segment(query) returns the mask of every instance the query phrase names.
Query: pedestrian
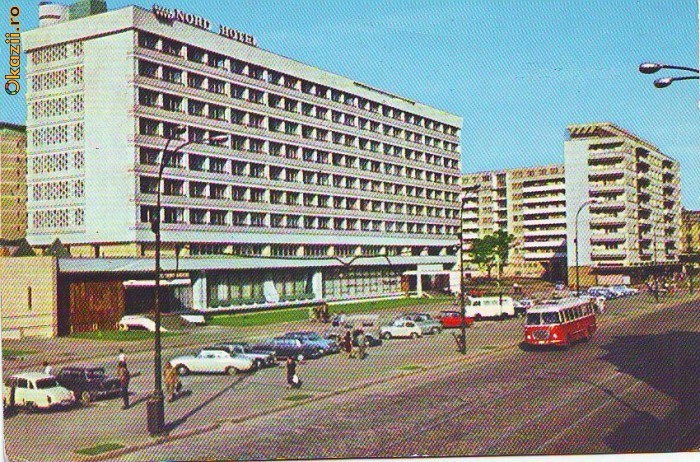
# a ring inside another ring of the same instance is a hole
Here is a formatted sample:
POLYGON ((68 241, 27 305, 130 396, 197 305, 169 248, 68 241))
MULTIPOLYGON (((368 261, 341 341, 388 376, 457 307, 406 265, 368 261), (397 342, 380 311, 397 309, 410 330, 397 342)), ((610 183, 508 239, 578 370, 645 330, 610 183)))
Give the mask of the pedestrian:
POLYGON ((343 341, 343 347, 345 351, 347 354, 348 358, 352 358, 352 352, 353 346, 352 335, 350 331, 351 330, 346 330, 346 332, 343 341))
POLYGON ((301 383, 297 373, 297 363, 293 357, 289 356, 286 362, 286 376, 288 388, 299 388, 301 385, 301 383))
POLYGON ((124 410, 128 409, 129 405, 129 393, 128 389, 130 378, 130 374, 127 367, 126 362, 120 362, 117 367, 117 376, 120 382, 121 394, 123 401, 123 405, 122 409, 124 410))
POLYGON ((165 365, 163 372, 165 388, 166 388, 166 394, 168 398, 168 402, 173 402, 178 389, 179 378, 177 369, 173 367, 172 363, 168 361, 165 365))
POLYGON ((118 360, 118 364, 121 363, 126 363, 126 357, 123 349, 121 347, 119 350, 118 360))
POLYGON ((358 355, 359 359, 363 360, 365 358, 366 354, 366 343, 367 343, 365 335, 363 330, 361 328, 356 339, 358 346, 358 355))
POLYGON ((42 365, 44 369, 43 368, 43 373, 49 375, 54 375, 52 366, 46 361, 43 361, 42 365))

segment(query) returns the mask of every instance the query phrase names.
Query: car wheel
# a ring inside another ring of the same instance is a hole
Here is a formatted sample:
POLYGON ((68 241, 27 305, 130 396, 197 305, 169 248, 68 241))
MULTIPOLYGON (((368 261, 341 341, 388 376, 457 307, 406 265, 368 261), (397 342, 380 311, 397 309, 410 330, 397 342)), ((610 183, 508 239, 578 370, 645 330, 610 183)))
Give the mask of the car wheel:
POLYGON ((185 376, 189 374, 190 373, 189 369, 185 366, 183 365, 181 365, 176 368, 179 376, 185 376))
POLYGON ((476 314, 474 318, 476 322, 477 321, 481 321, 482 319, 482 318, 481 314, 476 314))
POLYGON ((388 340, 392 338, 392 336, 390 332, 386 332, 381 336, 385 339, 388 340))
POLYGON ((25 408, 26 412, 30 413, 34 413, 37 412, 38 409, 35 403, 31 402, 26 402, 25 404, 25 408))
POLYGON ((418 338, 418 334, 416 332, 412 332, 414 333, 411 333, 411 337, 412 339, 416 339, 418 338))
POLYGON ((240 372, 237 368, 233 367, 227 367, 225 371, 226 374, 231 376, 236 375, 240 372))
POLYGON ((508 315, 507 313, 502 313, 500 317, 501 320, 507 320, 509 316, 508 315))
POLYGON ((432 329, 432 333, 434 334, 438 334, 441 333, 441 329, 437 327, 435 327, 432 329))
POLYGON ((90 392, 88 391, 83 391, 80 396, 80 398, 83 404, 85 405, 89 405, 92 400, 92 396, 90 392))

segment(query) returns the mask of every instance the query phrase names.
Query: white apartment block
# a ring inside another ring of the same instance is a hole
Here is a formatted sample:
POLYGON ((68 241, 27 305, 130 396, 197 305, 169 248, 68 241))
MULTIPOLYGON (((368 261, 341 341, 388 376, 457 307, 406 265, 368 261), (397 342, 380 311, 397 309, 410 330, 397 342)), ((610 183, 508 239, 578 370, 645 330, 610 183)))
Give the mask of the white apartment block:
POLYGON ((441 264, 455 263, 454 247, 459 225, 460 117, 258 48, 253 37, 223 26, 212 32, 209 22, 196 16, 153 6, 153 11, 133 6, 73 20, 64 20, 57 5, 43 5, 42 27, 22 33, 27 56, 28 220, 27 240, 34 246, 46 246, 58 237, 77 256, 152 256, 154 235, 150 227, 156 203, 158 162, 169 138, 171 152, 177 149, 164 172, 162 224, 164 251, 183 255, 228 254, 280 257, 385 256, 442 257, 441 264), (226 141, 208 143, 209 138, 227 136, 226 141))
MULTIPOLYGON (((506 274, 515 275, 545 277, 552 279, 561 278, 565 271, 566 243, 566 206, 563 165, 544 166, 475 173, 463 176, 463 216, 464 250, 469 249, 473 240, 501 230, 514 236, 514 244, 510 253, 509 263, 505 270, 506 274)), ((465 263, 469 261, 469 256, 465 253, 465 263)))
POLYGON ((578 221, 579 245, 579 266, 601 271, 677 262, 680 244, 681 220, 680 185, 680 167, 678 162, 660 152, 656 146, 611 123, 593 123, 568 126, 570 137, 565 143, 568 262, 570 268, 575 266, 575 215, 585 201, 591 202, 581 210, 578 221))

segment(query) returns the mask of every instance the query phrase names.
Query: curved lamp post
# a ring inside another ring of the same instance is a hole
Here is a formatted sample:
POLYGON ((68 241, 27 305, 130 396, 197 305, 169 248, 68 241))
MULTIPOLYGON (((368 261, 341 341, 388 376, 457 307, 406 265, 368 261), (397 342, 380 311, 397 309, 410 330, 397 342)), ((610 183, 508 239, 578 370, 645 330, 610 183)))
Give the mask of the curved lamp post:
POLYGON ((185 147, 194 143, 205 143, 215 141, 223 141, 229 139, 228 135, 217 136, 206 139, 189 140, 178 147, 171 154, 168 149, 172 141, 179 140, 179 136, 185 133, 186 129, 182 126, 177 126, 173 132, 176 138, 168 138, 160 158, 157 181, 157 194, 156 209, 151 219, 151 229, 155 235, 155 286, 154 303, 155 307, 154 364, 154 391, 147 404, 147 424, 149 433, 154 436, 164 434, 164 397, 162 387, 162 373, 161 364, 162 360, 161 347, 161 314, 159 294, 160 290, 161 268, 161 201, 162 189, 161 185, 164 169, 168 163, 169 159, 185 147))
POLYGON ((466 355, 466 319, 465 294, 464 271, 464 224, 463 220, 464 204, 469 195, 477 194, 480 188, 480 184, 477 184, 467 188, 463 188, 463 193, 460 198, 459 229, 459 241, 460 275, 459 279, 460 283, 460 327, 461 331, 460 336, 460 350, 461 354, 466 355))
POLYGON ((592 203, 600 203, 601 201, 597 199, 593 198, 589 198, 580 205, 575 216, 575 236, 574 240, 575 246, 575 260, 576 282, 576 296, 579 297, 580 295, 579 267, 579 250, 578 227, 578 222, 579 216, 582 210, 588 205, 592 203))
MULTIPOLYGON (((646 62, 639 65, 639 71, 644 74, 653 74, 662 69, 680 70, 698 74, 700 73, 699 69, 682 66, 669 65, 657 63, 646 62)), ((654 80, 654 86, 657 88, 665 88, 675 81, 690 80, 696 80, 700 78, 699 76, 682 76, 678 77, 665 77, 654 80)))

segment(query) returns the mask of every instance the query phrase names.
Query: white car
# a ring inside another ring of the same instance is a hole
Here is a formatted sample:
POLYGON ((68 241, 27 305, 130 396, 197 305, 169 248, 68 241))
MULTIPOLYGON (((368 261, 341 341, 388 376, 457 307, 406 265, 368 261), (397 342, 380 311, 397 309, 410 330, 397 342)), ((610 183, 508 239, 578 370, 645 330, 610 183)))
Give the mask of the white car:
MULTIPOLYGON (((144 316, 138 315, 127 315, 122 317, 120 321, 116 324, 119 330, 145 330, 153 332, 155 331, 155 322, 149 318, 144 316)), ((167 332, 167 330, 161 325, 160 332, 167 332)))
POLYGON ((191 355, 181 356, 171 359, 170 362, 177 370, 179 375, 186 375, 192 373, 225 373, 230 375, 255 370, 255 361, 251 358, 236 354, 230 353, 222 348, 211 348, 202 350, 196 355, 191 355))
POLYGON ((68 407, 74 405, 76 401, 75 396, 73 392, 59 385, 55 376, 42 373, 23 373, 10 376, 5 381, 3 391, 3 402, 6 407, 18 406, 27 408, 28 410, 43 409, 51 409, 68 407))
POLYGON ((380 336, 385 339, 390 339, 394 337, 406 337, 415 338, 422 337, 423 333, 421 328, 415 322, 410 320, 399 319, 394 321, 391 325, 381 327, 380 332, 380 336))

